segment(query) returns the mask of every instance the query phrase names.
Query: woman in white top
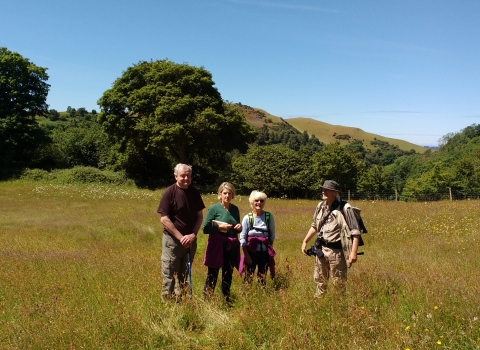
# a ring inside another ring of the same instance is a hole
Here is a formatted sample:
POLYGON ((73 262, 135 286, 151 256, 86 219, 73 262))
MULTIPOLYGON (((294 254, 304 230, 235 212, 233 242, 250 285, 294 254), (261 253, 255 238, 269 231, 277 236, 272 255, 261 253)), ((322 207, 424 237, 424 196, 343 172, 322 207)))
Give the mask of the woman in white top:
POLYGON ((251 283, 256 269, 258 268, 258 279, 264 286, 266 283, 266 275, 269 265, 271 274, 273 277, 273 263, 271 260, 274 254, 273 247, 273 243, 275 239, 275 224, 273 215, 263 210, 267 200, 267 195, 262 192, 254 190, 251 194, 249 200, 252 212, 244 216, 242 223, 242 229, 239 240, 244 254, 243 258, 246 267, 245 282, 251 283))

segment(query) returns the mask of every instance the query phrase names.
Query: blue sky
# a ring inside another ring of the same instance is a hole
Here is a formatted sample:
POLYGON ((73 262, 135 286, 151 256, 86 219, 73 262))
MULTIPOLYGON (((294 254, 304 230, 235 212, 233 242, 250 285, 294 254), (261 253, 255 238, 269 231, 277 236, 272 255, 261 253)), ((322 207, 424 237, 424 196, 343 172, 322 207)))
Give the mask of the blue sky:
POLYGON ((64 112, 68 106, 99 110, 96 101, 128 67, 140 61, 168 59, 175 62, 204 67, 212 73, 216 86, 225 100, 260 108, 279 117, 307 117, 334 124, 361 128, 365 131, 388 137, 402 139, 421 145, 435 146, 440 138, 449 132, 456 132, 473 123, 480 124, 480 0, 449 1, 441 0, 341 0, 337 1, 307 0, 136 0, 85 0, 79 1, 57 0, 0 0, 0 45, 19 53, 37 65, 48 68, 50 90, 47 101, 51 108, 64 112))

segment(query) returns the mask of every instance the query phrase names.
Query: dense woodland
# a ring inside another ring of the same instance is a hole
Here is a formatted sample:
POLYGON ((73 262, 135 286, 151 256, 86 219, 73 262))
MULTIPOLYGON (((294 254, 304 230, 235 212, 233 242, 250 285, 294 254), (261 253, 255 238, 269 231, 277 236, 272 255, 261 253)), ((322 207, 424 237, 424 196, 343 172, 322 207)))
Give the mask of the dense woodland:
POLYGON ((46 99, 49 88, 46 68, 39 67, 22 56, 5 48, 0 49, 0 179, 29 178, 41 180, 126 183, 132 182, 141 187, 158 188, 173 183, 172 167, 179 162, 191 164, 194 169, 194 183, 204 191, 214 191, 219 182, 227 180, 235 184, 239 193, 247 194, 253 189, 259 189, 274 197, 307 198, 317 197, 319 185, 326 179, 336 179, 345 191, 362 193, 365 198, 372 198, 381 193, 398 193, 401 200, 419 200, 443 197, 450 189, 456 196, 477 198, 480 194, 480 125, 473 124, 457 132, 443 136, 437 151, 428 150, 422 154, 401 150, 385 141, 375 140, 367 147, 359 139, 343 146, 338 143, 324 144, 313 135, 296 130, 285 121, 275 124, 259 115, 260 124, 248 123, 245 114, 251 107, 223 100, 207 70, 166 60, 141 62, 128 68, 98 100, 99 111, 69 106, 62 112, 47 108, 46 99))

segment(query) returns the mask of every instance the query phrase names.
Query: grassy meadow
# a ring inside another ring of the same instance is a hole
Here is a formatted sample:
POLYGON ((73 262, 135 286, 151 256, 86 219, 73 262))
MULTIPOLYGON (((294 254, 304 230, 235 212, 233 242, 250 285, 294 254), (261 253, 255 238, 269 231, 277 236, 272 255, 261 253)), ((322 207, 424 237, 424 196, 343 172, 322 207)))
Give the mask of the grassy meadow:
MULTIPOLYGON (((277 278, 268 280, 266 289, 257 288, 245 289, 239 276, 235 273, 232 289, 234 302, 231 308, 223 303, 218 285, 213 300, 203 301, 202 289, 206 273, 203 258, 207 237, 200 232, 198 250, 193 265, 193 299, 178 303, 161 300, 160 262, 162 231, 156 209, 162 192, 101 185, 53 185, 42 183, 16 181, 0 183, 0 349, 387 349, 480 349, 479 237, 480 201, 431 202, 427 203, 352 202, 361 208, 369 232, 364 238, 366 245, 360 249, 365 252, 349 271, 347 291, 343 296, 332 288, 322 299, 314 299, 313 258, 303 256, 300 250, 302 240, 309 227, 316 201, 269 199, 265 208, 275 216, 277 228, 276 255, 277 278)), ((232 201, 241 208, 242 217, 249 208, 247 198, 238 196, 232 201)), ((210 194, 203 197, 207 206, 218 200, 210 194)))

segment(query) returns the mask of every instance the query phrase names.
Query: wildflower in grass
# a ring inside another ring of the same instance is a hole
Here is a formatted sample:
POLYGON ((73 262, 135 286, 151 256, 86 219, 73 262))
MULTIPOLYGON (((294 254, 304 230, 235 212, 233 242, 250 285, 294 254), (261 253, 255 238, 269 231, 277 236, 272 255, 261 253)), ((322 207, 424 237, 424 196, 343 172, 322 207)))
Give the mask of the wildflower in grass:
POLYGON ((410 326, 408 326, 404 329, 407 330, 411 329, 410 328, 410 326))
POLYGON ((426 332, 429 332, 429 329, 427 328, 426 327, 424 331, 426 332))
POLYGON ((438 343, 436 344, 441 345, 442 344, 440 340, 436 342, 438 343))
POLYGON ((439 307, 435 305, 434 308, 436 311, 439 307))

